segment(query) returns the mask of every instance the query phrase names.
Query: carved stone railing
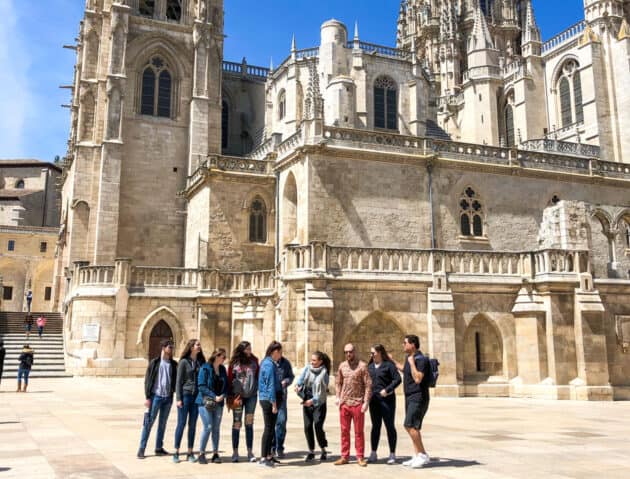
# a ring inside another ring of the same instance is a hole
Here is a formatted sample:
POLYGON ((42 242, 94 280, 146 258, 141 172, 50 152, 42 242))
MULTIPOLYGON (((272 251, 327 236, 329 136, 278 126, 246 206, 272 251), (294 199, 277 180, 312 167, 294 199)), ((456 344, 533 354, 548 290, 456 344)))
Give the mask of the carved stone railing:
POLYGON ((630 164, 600 161, 596 156, 600 149, 596 146, 549 140, 532 140, 525 143, 522 149, 498 147, 430 138, 415 137, 380 131, 341 128, 324 125, 322 136, 331 145, 350 143, 353 148, 396 148, 414 150, 416 154, 436 156, 440 158, 530 169, 545 170, 563 173, 570 173, 630 180, 630 164), (539 151, 544 148, 555 149, 561 151, 539 151))
POLYGON ((302 129, 298 129, 295 133, 282 142, 277 146, 276 151, 278 158, 282 158, 284 156, 292 150, 304 144, 304 141, 302 129))
POLYGON ((546 250, 542 250, 532 253, 534 272, 534 276, 560 274, 564 275, 569 274, 590 273, 589 251, 546 250))
POLYGON ((532 252, 461 251, 429 249, 424 250, 350 247, 331 246, 321 242, 314 242, 308 245, 289 246, 284 252, 281 264, 281 273, 286 276, 309 274, 329 275, 337 278, 346 274, 406 275, 427 278, 431 275, 439 273, 461 276, 476 276, 532 278, 543 275, 574 275, 590 272, 588 251, 547 250, 532 252))
POLYGON ((207 169, 217 169, 222 171, 241 172, 247 173, 268 174, 271 172, 271 166, 269 162, 250 158, 240 157, 218 156, 208 158, 207 169))
POLYGON ((586 144, 561 141, 550 139, 536 139, 523 142, 519 145, 520 149, 531 151, 535 151, 551 153, 559 153, 568 155, 581 156, 591 158, 599 158, 601 153, 599 146, 586 144))
POLYGON ((274 270, 268 270, 248 272, 223 272, 216 270, 205 270, 200 272, 200 276, 199 290, 206 292, 218 292, 224 294, 234 294, 261 291, 271 292, 275 291, 276 283, 274 270))
POLYGON ((464 97, 464 92, 442 96, 437 99, 437 106, 442 108, 445 107, 458 107, 463 106, 465 102, 464 97))
POLYGON ((115 266, 83 266, 78 269, 77 273, 78 275, 76 286, 110 286, 114 284, 115 270, 115 266))
POLYGON ((352 49, 357 47, 362 51, 371 54, 375 54, 390 58, 393 58, 407 61, 411 59, 411 53, 406 50, 399 49, 392 47, 375 44, 362 41, 356 41, 352 40, 347 43, 347 48, 352 49))
POLYGON ((543 43, 542 49, 542 53, 547 54, 556 49, 568 43, 580 35, 584 31, 587 23, 583 20, 579 22, 553 37, 549 40, 543 43))
POLYGON ((319 47, 311 47, 313 48, 302 49, 295 52, 296 59, 314 58, 319 56, 319 47))
POLYGON ((239 75, 243 77, 248 77, 256 79, 265 81, 269 74, 269 69, 264 67, 249 65, 244 61, 240 63, 225 61, 223 61, 222 66, 223 72, 228 74, 239 75))
POLYGON ((528 75, 528 70, 526 64, 519 61, 515 61, 510 63, 503 67, 502 71, 502 75, 504 80, 506 84, 517 80, 522 78, 528 75))
POLYGON ((130 285, 132 289, 141 288, 197 288, 198 282, 198 270, 194 269, 172 268, 150 267, 139 267, 132 267, 131 281, 130 285))
POLYGON ((463 72, 463 81, 465 82, 471 80, 487 78, 501 79, 501 70, 498 66, 483 66, 473 67, 463 72))

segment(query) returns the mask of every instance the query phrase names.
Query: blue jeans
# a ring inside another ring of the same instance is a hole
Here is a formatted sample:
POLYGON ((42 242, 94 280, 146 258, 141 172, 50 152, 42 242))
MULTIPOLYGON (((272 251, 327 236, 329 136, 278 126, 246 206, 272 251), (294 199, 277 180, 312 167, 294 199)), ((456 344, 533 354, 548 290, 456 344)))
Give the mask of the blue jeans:
POLYGON ((194 443, 199 406, 195 402, 196 396, 188 394, 183 394, 182 403, 183 403, 181 408, 177 408, 178 418, 175 434, 175 440, 174 445, 175 449, 179 450, 187 420, 188 422, 188 449, 192 450, 194 443))
POLYGON ((22 368, 18 368, 18 374, 17 378, 18 382, 22 381, 22 377, 25 385, 28 385, 30 370, 31 369, 22 368))
POLYGON ((149 412, 145 414, 140 445, 140 449, 144 451, 145 450, 152 427, 159 414, 158 428, 156 440, 156 450, 163 448, 163 441, 169 414, 173 400, 172 396, 170 397, 163 397, 152 395, 151 400, 151 404, 149 412))
POLYGON ((243 403, 241 407, 233 410, 232 444, 234 451, 238 450, 240 439, 240 433, 243 417, 243 411, 245 414, 246 443, 248 451, 253 448, 253 423, 257 400, 257 394, 249 398, 243 398, 243 403))
POLYGON ((203 406, 199 406, 199 412, 204 428, 201 436, 200 449, 200 453, 205 453, 210 434, 212 437, 213 452, 218 452, 219 450, 220 427, 223 411, 223 406, 218 405, 214 411, 210 412, 203 406))
POLYGON ((275 431, 275 436, 273 442, 273 447, 279 452, 284 452, 284 445, 286 434, 287 412, 287 406, 286 391, 285 393, 285 398, 279 406, 278 411, 276 424, 275 431))

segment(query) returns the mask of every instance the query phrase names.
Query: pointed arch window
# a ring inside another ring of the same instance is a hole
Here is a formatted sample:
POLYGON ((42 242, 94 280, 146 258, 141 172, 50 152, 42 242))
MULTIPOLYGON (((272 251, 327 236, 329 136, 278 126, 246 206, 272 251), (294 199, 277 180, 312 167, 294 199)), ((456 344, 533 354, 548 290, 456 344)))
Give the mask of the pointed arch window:
POLYGON ((505 108, 504 116, 505 124, 505 132, 506 146, 511 147, 515 146, 515 140, 514 117, 513 109, 512 105, 508 104, 505 108))
POLYGON ((571 59, 565 62, 557 81, 557 87, 560 118, 563 129, 575 123, 581 123, 584 121, 583 100, 581 78, 579 66, 576 61, 571 59))
POLYGON ((24 189, 25 187, 25 183, 23 179, 20 179, 16 182, 15 187, 17 189, 24 189))
POLYGON ((279 120, 283 120, 285 118, 286 114, 286 94, 285 90, 282 90, 278 96, 278 118, 279 120))
POLYGON ((222 114, 221 119, 222 133, 221 131, 222 137, 222 148, 227 150, 229 142, 229 105, 225 98, 222 102, 222 114))
POLYGON ((484 209, 480 198, 472 187, 467 187, 461 196, 459 205, 460 207, 460 231, 462 236, 469 237, 484 237, 484 209))
POLYGON ((173 98, 173 79, 167 65, 162 58, 157 56, 152 58, 148 65, 144 68, 142 76, 140 114, 169 118, 172 116, 173 98))
POLYGON ((139 14, 143 16, 149 17, 153 18, 155 11, 155 0, 139 0, 139 14))
POLYGON ((397 87, 395 82, 390 78, 386 76, 382 76, 376 79, 374 86, 374 122, 375 128, 394 130, 398 130, 397 119, 397 87))
POLYGON ((266 223, 266 209, 265 204, 261 198, 257 197, 252 201, 249 210, 249 241, 256 243, 265 243, 267 238, 266 223))
POLYGON ((167 19, 178 22, 181 20, 182 10, 182 0, 167 0, 166 15, 167 19))

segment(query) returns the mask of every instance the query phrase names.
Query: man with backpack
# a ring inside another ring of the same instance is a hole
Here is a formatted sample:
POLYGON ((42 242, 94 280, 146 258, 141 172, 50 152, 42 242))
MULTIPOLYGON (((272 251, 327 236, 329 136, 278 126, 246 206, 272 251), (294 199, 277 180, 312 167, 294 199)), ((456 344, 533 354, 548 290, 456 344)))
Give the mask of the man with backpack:
POLYGON ((430 458, 425 449, 422 440, 421 432, 423 420, 428 410, 430 398, 429 391, 433 375, 430 360, 420 350, 420 341, 417 335, 406 335, 403 345, 407 358, 404 364, 397 363, 397 368, 403 372, 403 382, 405 398, 405 417, 404 426, 413 443, 415 454, 410 460, 403 462, 404 467, 420 468, 429 463, 430 458))

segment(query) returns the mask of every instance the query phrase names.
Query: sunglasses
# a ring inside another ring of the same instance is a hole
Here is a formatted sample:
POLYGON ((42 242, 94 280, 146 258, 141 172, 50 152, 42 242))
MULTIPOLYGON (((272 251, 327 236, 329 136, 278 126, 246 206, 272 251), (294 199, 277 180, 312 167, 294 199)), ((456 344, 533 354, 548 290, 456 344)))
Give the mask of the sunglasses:
POLYGON ((350 351, 344 351, 344 354, 353 354, 354 352, 354 350, 350 351))
POLYGON ((377 353, 375 352, 370 352, 370 355, 373 356, 377 353))

